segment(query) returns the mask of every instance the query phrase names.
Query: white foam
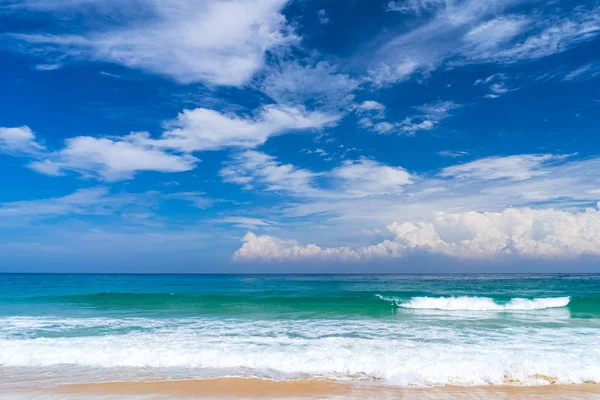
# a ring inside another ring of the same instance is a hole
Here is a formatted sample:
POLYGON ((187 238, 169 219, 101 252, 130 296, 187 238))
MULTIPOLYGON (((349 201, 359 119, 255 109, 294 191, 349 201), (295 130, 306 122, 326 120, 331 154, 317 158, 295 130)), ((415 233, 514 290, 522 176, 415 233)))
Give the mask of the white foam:
POLYGON ((176 326, 180 321, 175 320, 158 323, 159 328, 143 333, 135 332, 74 337, 0 338, 0 379, 12 370, 21 371, 31 367, 32 374, 43 375, 43 371, 68 371, 72 368, 93 369, 95 377, 113 373, 107 380, 114 379, 114 369, 131 369, 130 378, 138 372, 143 379, 154 371, 173 369, 186 371, 189 377, 201 377, 220 375, 286 377, 323 377, 337 379, 364 377, 379 379, 384 383, 403 386, 412 385, 472 385, 501 384, 509 380, 517 380, 524 384, 547 384, 539 376, 552 376, 559 383, 600 382, 600 347, 598 326, 586 327, 526 327, 510 326, 486 328, 469 325, 457 327, 455 323, 441 326, 436 322, 416 324, 409 320, 361 320, 275 321, 199 319, 184 326, 176 326))
POLYGON ((509 302, 501 304, 496 302, 491 298, 483 297, 460 296, 446 297, 414 297, 407 301, 401 301, 400 299, 378 296, 380 299, 392 302, 402 308, 415 309, 450 310, 451 311, 506 311, 529 310, 537 310, 564 307, 568 305, 571 297, 543 298, 528 299, 522 298, 513 298, 509 302))

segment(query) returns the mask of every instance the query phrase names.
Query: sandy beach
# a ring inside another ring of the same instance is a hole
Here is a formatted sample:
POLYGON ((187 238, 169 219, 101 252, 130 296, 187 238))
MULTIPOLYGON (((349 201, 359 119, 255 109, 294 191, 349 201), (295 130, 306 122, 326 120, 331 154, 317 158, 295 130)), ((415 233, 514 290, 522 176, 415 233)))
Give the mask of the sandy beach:
POLYGON ((398 388, 386 386, 360 385, 323 380, 275 381, 257 379, 221 378, 219 379, 151 382, 121 382, 94 384, 65 385, 54 388, 34 390, 25 389, 14 392, 21 394, 18 398, 43 399, 119 398, 126 399, 237 399, 247 398, 258 399, 295 399, 306 398, 331 399, 463 399, 600 399, 600 384, 528 386, 486 386, 466 387, 450 386, 426 388, 398 388))

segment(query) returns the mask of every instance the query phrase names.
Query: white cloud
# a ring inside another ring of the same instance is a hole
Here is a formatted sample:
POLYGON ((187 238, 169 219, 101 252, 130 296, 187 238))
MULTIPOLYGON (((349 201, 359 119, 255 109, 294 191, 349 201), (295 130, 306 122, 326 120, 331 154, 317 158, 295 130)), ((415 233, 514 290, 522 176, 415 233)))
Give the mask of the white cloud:
POLYGON ((126 141, 84 136, 80 136, 65 140, 65 147, 58 152, 45 154, 44 159, 30 163, 29 167, 41 173, 51 175, 59 175, 65 170, 75 171, 85 175, 97 176, 108 181, 112 181, 131 178, 137 171, 183 172, 193 169, 199 160, 190 155, 178 155, 167 153, 161 150, 142 146, 126 141))
POLYGON ((484 79, 479 79, 475 81, 475 86, 481 86, 487 89, 488 93, 484 96, 485 98, 494 99, 499 97, 509 92, 515 91, 519 89, 509 88, 506 82, 509 78, 507 76, 501 73, 496 73, 484 79))
POLYGON ((373 160, 362 158, 353 161, 349 160, 343 162, 340 166, 329 171, 318 173, 279 162, 273 157, 257 151, 246 151, 237 155, 219 172, 224 181, 242 185, 247 189, 253 189, 257 188, 270 191, 281 191, 301 197, 308 198, 356 198, 402 192, 404 186, 413 183, 413 178, 404 168, 385 165, 373 160), (319 185, 318 180, 327 181, 329 185, 319 185))
POLYGON ((355 248, 342 247, 336 248, 323 248, 313 244, 304 246, 292 241, 287 241, 269 236, 259 236, 249 233, 244 237, 242 247, 234 253, 234 260, 269 260, 280 261, 314 259, 319 260, 335 260, 339 261, 399 257, 414 251, 420 251, 445 255, 460 258, 491 258, 513 256, 532 258, 578 257, 584 255, 600 256, 600 211, 589 209, 584 212, 572 212, 549 209, 536 210, 525 208, 523 209, 507 209, 501 212, 469 212, 449 214, 439 212, 432 221, 413 223, 392 223, 386 227, 393 234, 394 238, 374 245, 355 248))
POLYGON ((600 19, 597 7, 576 7, 568 11, 563 9, 559 18, 546 10, 536 9, 527 16, 522 15, 516 7, 523 1, 517 0, 499 0, 481 1, 475 0, 453 1, 416 1, 392 2, 388 8, 408 13, 417 14, 422 11, 432 12, 433 16, 414 28, 396 35, 379 47, 374 55, 369 78, 374 86, 384 86, 407 79, 416 75, 426 76, 432 71, 444 66, 458 66, 476 63, 487 63, 508 64, 539 59, 563 52, 596 38, 600 33, 600 19))
POLYGON ((412 176, 405 169, 398 167, 394 167, 382 164, 374 160, 363 158, 355 161, 346 161, 339 167, 332 170, 328 175, 337 180, 337 191, 342 193, 343 196, 360 197, 398 193, 402 191, 404 186, 408 185, 413 183, 412 176))
POLYGON ((159 0, 141 0, 133 2, 68 1, 64 2, 26 2, 21 6, 42 12, 72 14, 72 8, 77 5, 79 11, 91 19, 102 15, 103 8, 109 8, 111 18, 123 18, 117 24, 102 26, 97 30, 80 33, 55 35, 41 33, 12 35, 15 39, 26 42, 29 46, 46 52, 50 59, 54 54, 66 55, 72 58, 114 63, 170 77, 182 83, 203 82, 211 84, 240 86, 247 83, 264 64, 265 52, 277 46, 289 43, 298 39, 287 25, 282 12, 287 0, 251 0, 207 1, 175 0, 166 2, 159 0))
POLYGON ((273 222, 258 218, 246 217, 239 217, 231 216, 229 217, 225 217, 221 219, 214 221, 221 223, 234 225, 235 227, 245 229, 255 229, 259 227, 267 227, 275 224, 273 222))
POLYGON ((385 106, 377 101, 369 100, 368 101, 364 101, 357 106, 357 110, 360 112, 381 112, 385 111, 385 106))
POLYGON ((62 67, 62 64, 58 63, 54 63, 50 64, 39 64, 35 66, 35 69, 39 71, 51 71, 59 69, 62 67))
POLYGON ((385 121, 381 121, 385 116, 386 107, 382 104, 376 101, 369 100, 355 105, 354 109, 358 116, 360 117, 358 123, 362 128, 374 131, 381 134, 389 133, 395 129, 395 125, 385 121))
POLYGON ((429 103, 419 106, 415 106, 414 108, 422 112, 426 116, 431 118, 440 119, 445 118, 450 116, 449 112, 456 109, 462 106, 452 101, 438 101, 433 103, 429 103))
POLYGON ((257 151, 249 150, 234 156, 232 160, 219 172, 225 182, 235 183, 243 185, 247 189, 251 189, 257 186, 265 190, 272 191, 284 191, 303 196, 314 196, 319 195, 320 191, 313 186, 317 174, 307 170, 294 167, 293 165, 280 163, 273 157, 257 151))
POLYGON ((469 153, 465 151, 458 151, 445 150, 437 152, 437 154, 443 157, 448 157, 452 158, 463 157, 469 155, 469 153))
POLYGON ((322 24, 327 24, 330 22, 330 18, 327 15, 327 14, 326 10, 322 9, 321 9, 319 10, 318 10, 317 14, 319 18, 319 22, 322 24))
POLYGON ((313 64, 309 62, 305 64, 298 61, 289 61, 270 66, 266 69, 264 78, 259 85, 259 89, 279 104, 315 106, 337 109, 353 100, 352 92, 358 88, 360 83, 348 75, 341 73, 336 65, 332 65, 325 61, 318 62, 313 64))
POLYGON ((561 53, 570 49, 582 43, 588 42, 600 35, 600 18, 599 13, 600 9, 596 8, 591 10, 587 10, 579 7, 572 15, 560 20, 549 19, 549 26, 542 30, 541 32, 532 34, 522 41, 518 42, 514 45, 489 57, 490 61, 509 63, 517 62, 523 60, 533 60, 561 53))
POLYGON ((243 244, 241 248, 235 252, 234 259, 239 260, 247 260, 296 261, 309 259, 330 260, 349 260, 358 259, 356 252, 348 248, 324 248, 314 245, 303 246, 293 241, 287 241, 271 236, 264 235, 258 236, 252 233, 247 233, 243 238, 243 244))
MULTIPOLYGON (((431 223, 438 213, 462 215, 474 211, 500 212, 508 207, 516 209, 527 208, 552 208, 566 212, 575 213, 600 202, 600 178, 596 172, 600 166, 600 159, 596 158, 571 161, 562 155, 554 155, 544 161, 536 160, 540 165, 533 165, 516 163, 510 158, 505 162, 490 161, 499 168, 500 172, 490 171, 489 176, 481 172, 469 171, 467 177, 441 177, 433 171, 421 176, 410 176, 411 184, 378 188, 369 187, 370 196, 362 193, 348 193, 349 188, 362 189, 359 185, 353 187, 351 181, 331 177, 332 170, 321 172, 309 182, 312 192, 309 196, 293 191, 284 191, 289 197, 273 208, 258 208, 254 210, 255 215, 265 219, 280 221, 278 233, 279 238, 293 238, 303 243, 316 243, 322 248, 338 248, 336 246, 352 244, 353 250, 369 246, 373 239, 362 234, 365 230, 370 231, 384 227, 394 221, 400 223, 409 222, 416 226, 420 223, 431 223), (506 164, 519 167, 506 169, 506 164)), ((399 249, 398 245, 388 246, 383 242, 378 247, 370 248, 370 252, 399 249)), ((445 242, 451 242, 440 228, 435 228, 445 242)), ((264 187, 257 184, 255 189, 260 190, 264 187)))
POLYGON ((379 62, 376 66, 371 68, 367 71, 368 75, 367 81, 368 81, 376 88, 386 87, 394 83, 408 79, 422 69, 426 68, 428 62, 424 62, 413 56, 412 57, 406 56, 398 60, 390 61, 389 62, 387 54, 379 57, 386 61, 379 62), (392 67, 388 64, 393 64, 393 67, 392 67))
POLYGON ((101 138, 86 136, 82 136, 66 139, 64 148, 54 152, 48 151, 35 140, 35 135, 28 127, 12 128, 0 128, 0 150, 19 155, 28 156, 35 159, 27 165, 40 173, 53 176, 64 175, 64 171, 75 171, 87 177, 96 177, 109 181, 113 181, 132 178, 138 171, 180 172, 194 169, 199 160, 189 153, 200 151, 218 150, 229 147, 252 148, 261 145, 271 137, 290 131, 316 129, 335 124, 341 116, 308 111, 301 108, 273 105, 267 105, 258 110, 255 116, 242 117, 202 108, 182 112, 176 119, 165 124, 166 129, 158 139, 154 139, 147 132, 134 132, 124 137, 101 138))
POLYGON ((412 107, 420 112, 410 116, 399 122, 378 121, 385 117, 383 104, 375 102, 365 102, 357 106, 357 110, 360 115, 364 115, 359 121, 359 125, 364 128, 374 131, 380 134, 399 133, 397 134, 413 135, 418 131, 435 129, 441 121, 451 116, 451 111, 460 108, 462 105, 449 101, 438 101, 433 103, 412 107))
POLYGON ((95 188, 81 189, 69 195, 61 197, 38 200, 20 201, 0 203, 0 218, 48 217, 76 214, 99 215, 110 213, 115 209, 134 201, 133 196, 123 195, 110 195, 108 189, 100 187, 95 188))
POLYGON ((435 9, 448 3, 448 0, 405 0, 401 1, 392 1, 388 2, 386 9, 388 11, 393 11, 408 14, 413 14, 418 15, 424 12, 430 12, 435 9))
POLYGON ((408 118, 398 125, 401 131, 405 132, 408 134, 414 134, 418 131, 423 130, 430 130, 434 128, 437 124, 439 120, 433 120, 425 119, 418 122, 413 122, 413 118, 408 118))
POLYGON ((117 74, 110 73, 105 71, 99 71, 99 73, 101 76, 105 76, 111 78, 117 79, 121 79, 121 76, 117 74))
POLYGON ((444 168, 439 175, 443 177, 449 177, 463 179, 487 180, 502 179, 508 179, 516 181, 526 180, 536 176, 540 176, 549 173, 544 168, 549 162, 563 160, 568 155, 558 155, 544 154, 542 155, 519 155, 503 157, 489 157, 466 163, 444 168))
POLYGON ((185 201, 190 203, 197 208, 202 209, 206 209, 211 207, 216 201, 221 201, 207 197, 205 192, 178 192, 165 195, 164 196, 165 199, 172 199, 185 201))
POLYGON ((494 83, 489 86, 490 93, 486 94, 485 96, 486 98, 490 98, 492 99, 497 98, 506 93, 510 91, 503 82, 499 82, 501 83, 494 83))
POLYGON ((570 81, 587 80, 592 79, 600 75, 600 62, 592 62, 575 69, 564 76, 563 81, 570 81))
POLYGON ((10 128, 4 127, 0 127, 0 151, 4 152, 17 154, 22 153, 27 154, 36 153, 44 150, 44 147, 36 141, 35 133, 27 126, 23 126, 21 127, 14 127, 10 128))
POLYGON ((162 135, 160 139, 152 139, 146 134, 132 134, 127 138, 133 142, 153 147, 174 149, 185 152, 217 150, 228 147, 251 148, 261 145, 271 137, 279 135, 289 131, 317 129, 335 124, 341 116, 325 114, 320 112, 309 112, 301 108, 276 105, 268 105, 261 108, 254 116, 242 117, 232 114, 226 114, 213 110, 202 108, 191 110, 185 110, 178 115, 177 119, 167 124, 168 129, 162 135))
POLYGON ((366 119, 361 119, 361 126, 368 128, 380 134, 387 134, 395 131, 397 127, 397 123, 391 123, 386 121, 382 122, 374 123, 370 120, 366 119))
POLYGON ((495 18, 484 22, 476 26, 467 32, 462 39, 466 46, 463 52, 464 56, 477 59, 479 58, 494 57, 498 48, 523 32, 530 22, 527 18, 517 15, 510 15, 508 16, 495 18))

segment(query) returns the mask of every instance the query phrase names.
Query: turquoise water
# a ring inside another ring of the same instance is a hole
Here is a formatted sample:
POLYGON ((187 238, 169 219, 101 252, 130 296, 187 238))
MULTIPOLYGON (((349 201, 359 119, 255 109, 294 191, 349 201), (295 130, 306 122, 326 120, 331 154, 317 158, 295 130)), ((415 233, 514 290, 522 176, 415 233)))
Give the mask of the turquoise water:
POLYGON ((327 378, 401 386, 500 384, 509 380, 528 385, 548 384, 548 379, 561 383, 600 382, 600 275, 30 275, 0 274, 0 380, 5 385, 23 385, 36 378, 36 384, 51 385, 61 383, 235 376, 280 379, 327 378))

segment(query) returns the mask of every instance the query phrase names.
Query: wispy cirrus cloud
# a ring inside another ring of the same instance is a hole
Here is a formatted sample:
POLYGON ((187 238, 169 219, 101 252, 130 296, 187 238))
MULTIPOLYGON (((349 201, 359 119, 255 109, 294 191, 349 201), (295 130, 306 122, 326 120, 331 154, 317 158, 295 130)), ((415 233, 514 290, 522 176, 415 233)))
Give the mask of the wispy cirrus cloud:
POLYGON ((215 222, 225 224, 229 224, 234 226, 238 228, 247 229, 252 229, 269 227, 275 225, 274 222, 258 218, 237 216, 229 216, 219 219, 215 220, 215 222))
POLYGON ((363 158, 356 160, 347 160, 337 167, 325 172, 315 172, 288 164, 283 164, 273 157, 257 151, 247 151, 236 155, 219 173, 225 181, 240 184, 248 190, 258 189, 276 192, 279 191, 303 198, 356 198, 397 193, 402 191, 404 186, 412 184, 414 177, 403 168, 385 165, 374 160, 363 158))
POLYGON ((42 33, 16 33, 9 35, 15 42, 26 43, 19 49, 43 55, 50 61, 47 65, 52 65, 54 59, 99 61, 113 63, 169 77, 181 83, 203 82, 209 84, 239 86, 249 82, 254 74, 263 67, 266 52, 270 49, 293 42, 298 39, 290 28, 281 12, 287 0, 234 0, 225 2, 177 0, 170 2, 155 0, 107 2, 77 0, 61 2, 24 1, 15 5, 12 11, 24 13, 42 12, 55 16, 70 16, 74 7, 81 13, 96 22, 93 26, 101 26, 93 30, 86 25, 69 33, 61 31, 42 33), (123 19, 116 24, 110 22, 119 16, 123 19))
POLYGON ((319 174, 305 169, 299 168, 289 164, 282 164, 273 157, 258 151, 249 150, 237 154, 220 170, 219 174, 225 182, 240 184, 245 188, 249 190, 259 187, 264 190, 273 191, 283 191, 304 196, 319 195, 320 191, 314 187, 314 181, 319 174))
POLYGON ((447 150, 443 150, 436 153, 440 156, 445 157, 455 158, 467 156, 469 155, 469 152, 465 151, 457 151, 447 150))
POLYGON ((326 61, 316 61, 310 59, 302 61, 296 60, 283 60, 266 67, 263 78, 257 86, 264 93, 279 104, 296 106, 303 105, 309 108, 321 108, 338 110, 342 107, 351 103, 354 99, 353 92, 359 88, 359 81, 347 74, 340 72, 339 67, 326 61))
POLYGON ((491 75, 486 78, 479 79, 475 81, 474 85, 482 87, 486 89, 488 93, 483 97, 490 99, 495 99, 507 93, 512 92, 519 89, 509 87, 507 83, 508 77, 504 74, 500 73, 496 73, 491 75))
POLYGON ((593 79, 600 76, 600 62, 591 62, 575 69, 566 74, 563 78, 564 81, 575 81, 588 80, 593 79))
POLYGON ((526 180, 536 176, 540 176, 549 173, 546 167, 553 162, 564 160, 570 155, 561 155, 544 154, 540 155, 518 155, 502 157, 489 157, 463 164, 447 167, 442 170, 439 175, 443 177, 450 177, 460 179, 472 179, 483 180, 506 179, 517 181, 526 180))
POLYGON ((416 75, 425 75, 439 68, 485 63, 507 65, 525 61, 532 61, 564 52, 600 36, 600 23, 597 6, 591 5, 564 10, 557 16, 550 11, 523 13, 517 7, 525 4, 542 9, 544 5, 533 1, 497 0, 482 2, 471 0, 456 1, 420 1, 390 2, 389 10, 415 14, 425 11, 433 16, 413 29, 395 36, 379 47, 370 70, 371 82, 376 86, 383 86, 404 80, 416 75))
POLYGON ((368 101, 359 105, 357 109, 360 116, 359 125, 364 128, 382 134, 389 134, 394 133, 408 135, 413 135, 420 131, 425 131, 434 129, 439 125, 441 121, 451 116, 451 112, 463 106, 452 101, 441 101, 412 107, 418 112, 409 116, 398 122, 392 122, 384 120, 385 116, 385 107, 377 102, 369 102, 368 101))
POLYGON ((5 218, 22 218, 53 217, 69 215, 103 215, 110 213, 126 204, 130 204, 135 201, 133 196, 125 195, 109 195, 109 188, 101 187, 82 189, 78 190, 71 194, 60 197, 36 200, 18 201, 0 203, 0 217, 5 218))
POLYGON ((216 201, 223 201, 216 199, 211 198, 204 192, 175 192, 177 193, 165 194, 163 197, 164 199, 169 200, 179 200, 187 202, 191 204, 195 207, 199 209, 205 209, 209 208, 214 205, 216 201))
POLYGON ((401 0, 397 1, 389 1, 386 6, 386 11, 391 11, 403 13, 408 14, 420 15, 423 13, 432 11, 439 7, 444 5, 448 3, 447 0, 401 0))

